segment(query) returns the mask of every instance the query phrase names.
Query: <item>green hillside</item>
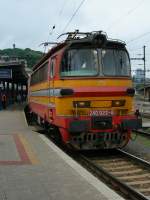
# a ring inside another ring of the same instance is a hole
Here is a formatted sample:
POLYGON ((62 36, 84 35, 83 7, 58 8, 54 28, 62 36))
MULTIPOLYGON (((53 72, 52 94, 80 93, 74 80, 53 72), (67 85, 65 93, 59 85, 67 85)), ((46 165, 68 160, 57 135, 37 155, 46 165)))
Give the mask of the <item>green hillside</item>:
POLYGON ((43 53, 39 51, 36 51, 32 50, 29 48, 23 49, 16 48, 12 49, 6 49, 0 50, 0 55, 6 55, 12 57, 17 57, 21 59, 26 59, 28 64, 28 67, 31 68, 40 60, 43 55, 43 53))

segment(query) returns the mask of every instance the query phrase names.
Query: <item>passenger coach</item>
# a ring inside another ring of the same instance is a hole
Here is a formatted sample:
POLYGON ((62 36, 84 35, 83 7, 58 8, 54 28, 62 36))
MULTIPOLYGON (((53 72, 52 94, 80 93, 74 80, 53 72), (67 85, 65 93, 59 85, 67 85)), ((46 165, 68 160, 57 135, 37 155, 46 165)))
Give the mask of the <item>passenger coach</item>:
POLYGON ((130 134, 132 129, 136 129, 141 127, 141 120, 137 112, 135 113, 133 101, 134 93, 134 89, 132 85, 131 74, 131 69, 129 55, 123 42, 116 40, 111 40, 102 32, 81 33, 77 31, 73 32, 67 33, 67 39, 63 42, 56 45, 40 60, 38 64, 34 66, 34 72, 32 73, 29 88, 29 103, 30 113, 38 123, 44 126, 52 137, 67 144, 70 144, 77 148, 84 149, 93 149, 116 148, 125 146, 130 139, 130 134))

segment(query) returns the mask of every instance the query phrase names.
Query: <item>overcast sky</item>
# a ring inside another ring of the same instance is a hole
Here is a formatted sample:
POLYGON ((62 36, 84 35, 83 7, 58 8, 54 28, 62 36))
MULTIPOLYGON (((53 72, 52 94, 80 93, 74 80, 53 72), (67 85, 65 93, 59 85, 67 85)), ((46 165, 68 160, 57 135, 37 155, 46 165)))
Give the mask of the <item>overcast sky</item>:
MULTIPOLYGON (((142 53, 142 46, 146 45, 147 68, 149 68, 150 58, 150 0, 85 0, 77 13, 67 28, 65 29, 66 26, 71 17, 80 4, 82 0, 0 0, 0 49, 8 48, 12 48, 12 44, 15 43, 17 48, 29 48, 37 50, 43 50, 43 48, 38 46, 41 43, 47 41, 56 41, 57 36, 64 31, 71 31, 78 29, 81 31, 92 31, 101 30, 106 31, 109 37, 124 40, 127 44, 131 57, 140 57, 136 54, 142 53), (54 24, 56 27, 51 35, 50 33, 54 24)), ((139 62, 133 63, 134 67, 143 67, 137 65, 143 62, 139 62)))

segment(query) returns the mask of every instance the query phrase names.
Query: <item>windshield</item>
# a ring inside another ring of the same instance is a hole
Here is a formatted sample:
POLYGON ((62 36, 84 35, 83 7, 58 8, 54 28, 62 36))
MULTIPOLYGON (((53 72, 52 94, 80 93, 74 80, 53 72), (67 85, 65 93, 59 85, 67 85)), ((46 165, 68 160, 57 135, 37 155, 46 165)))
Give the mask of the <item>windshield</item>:
POLYGON ((65 54, 62 65, 61 74, 63 76, 93 76, 97 75, 98 69, 98 55, 97 50, 91 49, 71 49, 73 50, 69 50, 67 54, 65 54))
POLYGON ((102 54, 102 64, 103 68, 102 70, 104 75, 111 76, 129 76, 130 74, 130 64, 128 56, 126 52, 122 50, 105 49, 107 50, 101 50, 102 54))
POLYGON ((64 55, 62 61, 61 72, 61 76, 130 76, 130 63, 128 55, 126 51, 125 50, 107 49, 69 49, 64 55))

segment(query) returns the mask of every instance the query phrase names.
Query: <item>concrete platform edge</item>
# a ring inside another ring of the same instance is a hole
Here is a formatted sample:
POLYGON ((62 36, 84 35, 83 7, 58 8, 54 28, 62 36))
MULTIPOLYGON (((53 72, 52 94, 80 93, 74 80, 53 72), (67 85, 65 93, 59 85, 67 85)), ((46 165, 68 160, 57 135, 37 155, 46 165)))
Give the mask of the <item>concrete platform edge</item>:
POLYGON ((26 112, 22 111, 23 119, 24 117, 26 127, 28 127, 28 123, 26 118, 25 113, 26 112))
POLYGON ((90 173, 88 171, 66 154, 53 143, 47 138, 43 135, 38 136, 49 146, 55 151, 58 155, 59 156, 70 166, 78 173, 90 184, 94 187, 102 194, 107 198, 110 200, 125 200, 122 197, 107 186, 90 173))

